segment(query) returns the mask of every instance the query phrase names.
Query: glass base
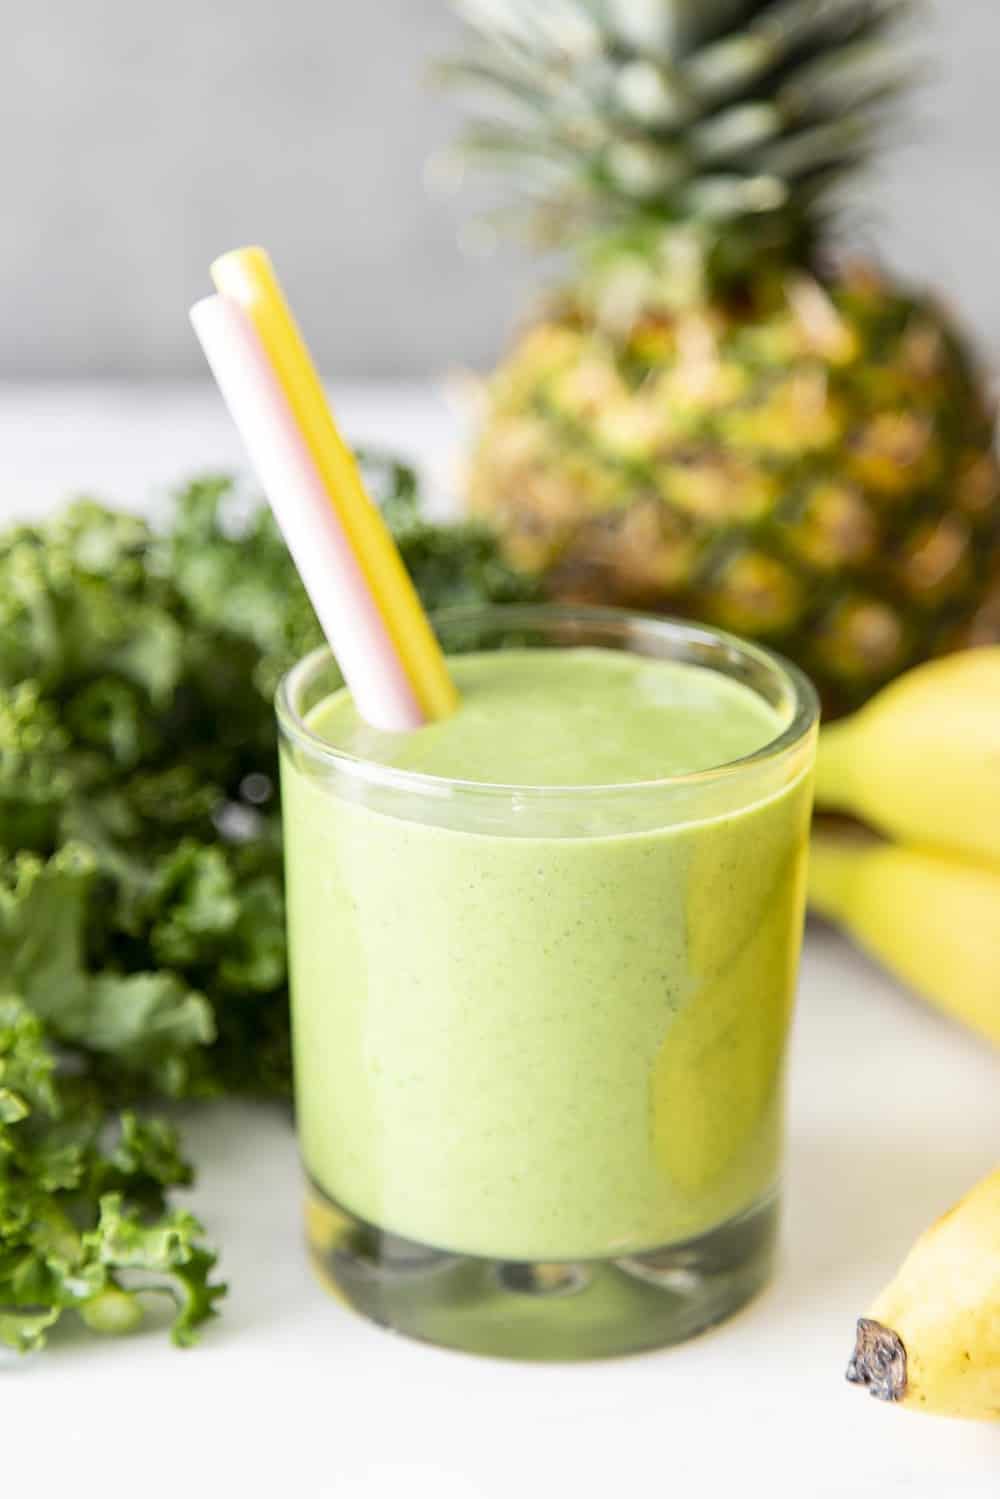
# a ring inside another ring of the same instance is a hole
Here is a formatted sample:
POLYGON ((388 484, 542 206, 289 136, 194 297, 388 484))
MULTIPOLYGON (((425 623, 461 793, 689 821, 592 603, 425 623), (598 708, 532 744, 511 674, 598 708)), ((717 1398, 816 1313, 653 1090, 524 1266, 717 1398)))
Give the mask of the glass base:
POLYGON ((383 1231, 345 1211, 310 1182, 307 1200, 307 1233, 310 1253, 322 1283, 347 1304, 382 1326, 432 1344, 478 1354, 537 1361, 583 1360, 621 1355, 681 1342, 732 1315, 767 1283, 773 1267, 778 1211, 774 1196, 704 1235, 654 1251, 618 1259, 559 1262, 507 1261, 446 1252, 383 1231))

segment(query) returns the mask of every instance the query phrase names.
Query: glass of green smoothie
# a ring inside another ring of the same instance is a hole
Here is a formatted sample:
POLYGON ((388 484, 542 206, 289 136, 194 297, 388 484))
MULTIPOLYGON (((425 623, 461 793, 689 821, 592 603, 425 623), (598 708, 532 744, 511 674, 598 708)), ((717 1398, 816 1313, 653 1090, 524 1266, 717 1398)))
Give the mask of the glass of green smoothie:
POLYGON ((454 611, 434 621, 462 700, 453 716, 404 734, 380 732, 361 721, 325 647, 299 662, 279 688, 297 1121, 307 1181, 308 1246, 324 1281, 374 1321, 435 1344, 534 1360, 615 1355, 678 1341, 729 1315, 769 1279, 775 1238, 783 1129, 783 1068, 799 953, 818 703, 804 675, 765 649, 695 624, 603 610, 537 605, 454 611))

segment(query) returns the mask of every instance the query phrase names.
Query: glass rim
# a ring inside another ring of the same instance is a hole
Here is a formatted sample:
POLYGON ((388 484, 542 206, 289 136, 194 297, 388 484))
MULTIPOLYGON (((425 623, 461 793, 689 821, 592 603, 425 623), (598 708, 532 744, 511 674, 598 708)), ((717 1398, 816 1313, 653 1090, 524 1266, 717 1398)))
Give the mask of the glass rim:
POLYGON ((331 648, 324 642, 305 655, 283 674, 275 693, 275 706, 280 730, 292 743, 337 772, 364 782, 424 796, 452 794, 509 800, 577 799, 584 800, 694 788, 734 780, 782 757, 802 743, 818 723, 820 707, 815 687, 802 670, 778 652, 737 635, 694 620, 596 605, 501 604, 459 605, 433 612, 429 618, 436 630, 476 624, 532 629, 555 623, 636 628, 707 647, 724 646, 785 679, 794 706, 790 721, 778 735, 750 754, 702 770, 647 780, 558 785, 487 782, 443 776, 390 766, 330 745, 309 727, 294 702, 322 661, 336 662, 331 648))

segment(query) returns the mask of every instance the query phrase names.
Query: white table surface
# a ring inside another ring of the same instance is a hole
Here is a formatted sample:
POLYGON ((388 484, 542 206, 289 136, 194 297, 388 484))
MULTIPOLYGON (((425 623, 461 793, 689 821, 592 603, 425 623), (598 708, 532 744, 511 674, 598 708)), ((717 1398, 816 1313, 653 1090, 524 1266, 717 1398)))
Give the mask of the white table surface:
MULTIPOLYGON (((222 1250, 232 1293, 196 1351, 177 1352, 155 1331, 107 1345, 75 1335, 39 1358, 0 1361, 0 1493, 79 1496, 328 1495, 343 1499, 477 1499, 758 1494, 828 1499, 878 1495, 985 1499, 1000 1496, 1000 1427, 930 1419, 879 1405, 842 1380, 855 1322, 918 1231, 1000 1158, 1000 1058, 913 1000, 830 931, 808 931, 793 1052, 785 1233, 775 1285, 732 1322, 681 1348, 589 1366, 520 1366, 437 1351, 393 1337, 347 1312, 313 1283, 302 1252, 296 1151, 287 1116, 277 1108, 223 1105, 192 1114, 185 1129, 200 1175, 191 1203, 222 1250)), ((0 508, 5 516, 41 513, 81 489, 138 507, 189 473, 239 464, 239 447, 213 391, 207 386, 0 386, 0 508)), ((354 439, 394 442, 444 476, 456 435, 455 416, 437 391, 383 385, 339 391, 337 404, 354 439)))

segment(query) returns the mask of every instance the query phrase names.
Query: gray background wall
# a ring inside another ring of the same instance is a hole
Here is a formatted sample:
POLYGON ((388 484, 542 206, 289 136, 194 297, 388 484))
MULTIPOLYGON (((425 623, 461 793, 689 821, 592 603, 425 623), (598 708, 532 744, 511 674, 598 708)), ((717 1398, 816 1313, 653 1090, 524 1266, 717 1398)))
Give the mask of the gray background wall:
MULTIPOLYGON (((457 110, 426 87, 427 66, 454 36, 446 0, 166 0, 0 0, 3 35, 0 65, 0 376, 181 375, 203 368, 184 315, 190 302, 209 289, 206 265, 219 250, 254 239, 270 246, 325 368, 332 374, 412 374, 491 359, 533 279, 527 263, 508 253, 487 260, 462 255, 456 233, 471 202, 429 199, 422 180, 425 159, 452 134, 457 110)), ((906 134, 912 140, 855 193, 855 234, 906 272, 938 285, 957 303, 995 363, 1000 363, 1000 6, 996 0, 931 0, 917 39, 936 73, 906 134)))

